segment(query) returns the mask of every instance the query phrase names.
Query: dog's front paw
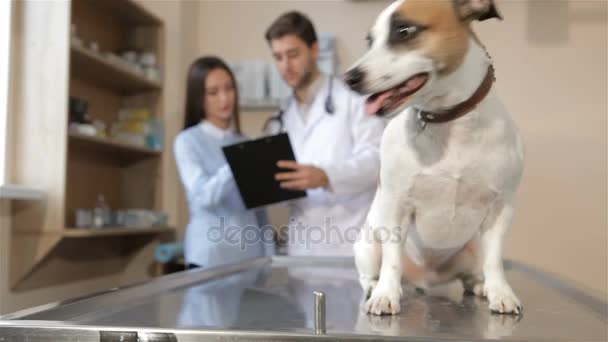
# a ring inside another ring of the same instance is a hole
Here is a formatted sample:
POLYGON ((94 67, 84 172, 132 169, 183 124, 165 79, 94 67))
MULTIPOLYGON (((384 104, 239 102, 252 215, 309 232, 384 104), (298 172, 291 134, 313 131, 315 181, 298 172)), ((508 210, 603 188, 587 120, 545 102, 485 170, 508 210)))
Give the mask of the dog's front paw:
POLYGON ((360 277, 360 284, 362 288, 364 296, 367 300, 371 295, 378 282, 378 281, 374 279, 370 279, 366 277, 360 277))
POLYGON ((367 312, 377 315, 390 314, 398 314, 400 311, 401 288, 400 284, 396 284, 396 286, 383 286, 379 283, 374 289, 366 304, 365 308, 367 312))
POLYGON ((492 312, 504 314, 514 314, 519 315, 522 311, 523 308, 520 301, 514 293, 510 286, 506 283, 494 283, 494 284, 486 282, 484 289, 486 295, 489 302, 489 307, 492 312))

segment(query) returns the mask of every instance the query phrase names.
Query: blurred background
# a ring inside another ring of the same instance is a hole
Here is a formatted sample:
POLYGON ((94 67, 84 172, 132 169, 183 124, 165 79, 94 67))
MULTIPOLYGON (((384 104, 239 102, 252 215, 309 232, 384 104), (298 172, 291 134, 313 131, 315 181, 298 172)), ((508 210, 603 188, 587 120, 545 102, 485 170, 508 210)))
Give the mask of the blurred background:
MULTIPOLYGON (((186 70, 192 61, 201 55, 214 54, 227 59, 236 71, 242 97, 241 119, 244 132, 253 137, 260 135, 263 122, 276 111, 286 90, 275 73, 263 32, 278 15, 293 8, 308 14, 322 35, 321 65, 327 72, 341 73, 366 50, 365 35, 376 16, 391 1, 371 0, 302 1, 234 1, 92 0, 50 1, 2 1, 0 13, 0 242, 0 314, 156 277, 168 270, 153 257, 159 243, 181 240, 189 216, 173 158, 173 139, 182 128, 186 70)), ((607 3, 603 1, 502 0, 496 3, 505 20, 477 23, 473 26, 495 61, 498 91, 526 139, 526 166, 514 223, 506 243, 506 258, 522 261, 606 298, 608 273, 607 196, 607 3)), ((271 222, 277 226, 287 223, 287 213, 282 208, 271 208, 271 222)))

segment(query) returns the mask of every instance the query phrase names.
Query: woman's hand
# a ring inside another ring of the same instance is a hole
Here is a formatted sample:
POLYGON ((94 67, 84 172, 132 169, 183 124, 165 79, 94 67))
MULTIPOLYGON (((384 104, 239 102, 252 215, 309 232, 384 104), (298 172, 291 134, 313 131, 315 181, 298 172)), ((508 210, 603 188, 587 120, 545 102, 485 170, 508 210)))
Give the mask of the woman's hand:
POLYGON ((288 161, 284 160, 277 163, 278 168, 290 169, 293 171, 287 172, 283 172, 275 174, 275 179, 280 181, 281 188, 292 190, 305 190, 329 186, 329 180, 327 175, 323 169, 310 165, 300 164, 294 161, 288 161))

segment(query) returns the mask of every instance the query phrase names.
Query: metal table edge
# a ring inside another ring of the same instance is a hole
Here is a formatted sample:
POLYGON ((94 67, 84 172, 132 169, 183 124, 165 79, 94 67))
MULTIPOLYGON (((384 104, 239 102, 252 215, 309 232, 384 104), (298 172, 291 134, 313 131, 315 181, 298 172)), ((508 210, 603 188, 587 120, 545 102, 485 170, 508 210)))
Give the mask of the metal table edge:
MULTIPOLYGON (((179 341, 184 339, 189 341, 193 338, 202 338, 223 339, 227 338, 238 341, 248 341, 261 340, 265 341, 316 340, 326 340, 335 341, 339 339, 350 341, 395 341, 418 342, 440 341, 453 342, 487 342, 487 340, 443 337, 439 340, 435 337, 386 336, 380 335, 367 335, 344 332, 330 332, 323 334, 316 334, 311 328, 310 332, 277 331, 236 330, 214 329, 203 329, 199 330, 187 329, 174 329, 127 327, 112 327, 89 325, 79 325, 70 323, 47 321, 22 320, 15 324, 5 321, 0 321, 0 337, 3 337, 3 333, 8 329, 20 330, 21 336, 31 331, 48 330, 54 337, 65 333, 84 333, 101 334, 105 332, 114 333, 135 333, 139 335, 152 334, 160 334, 175 337, 179 341)), ((513 341, 526 341, 524 340, 509 340, 513 341)), ((85 339, 79 341, 85 342, 85 339)))
MULTIPOLYGON (((279 267, 283 266, 350 267, 354 266, 354 258, 346 257, 313 257, 273 256, 249 260, 236 264, 232 264, 203 269, 195 269, 168 275, 142 282, 121 287, 113 288, 84 296, 50 303, 18 311, 0 316, 0 321, 6 321, 22 319, 28 316, 59 308, 65 308, 70 306, 79 305, 106 300, 119 294, 131 293, 130 300, 134 295, 141 298, 149 295, 155 291, 170 288, 177 288, 200 282, 234 274, 244 271, 262 267, 271 264, 279 267)), ((583 291, 577 287, 562 280, 556 276, 523 263, 511 260, 504 260, 506 270, 512 269, 522 272, 543 284, 559 292, 566 297, 585 307, 602 321, 608 322, 608 302, 602 299, 583 291)))

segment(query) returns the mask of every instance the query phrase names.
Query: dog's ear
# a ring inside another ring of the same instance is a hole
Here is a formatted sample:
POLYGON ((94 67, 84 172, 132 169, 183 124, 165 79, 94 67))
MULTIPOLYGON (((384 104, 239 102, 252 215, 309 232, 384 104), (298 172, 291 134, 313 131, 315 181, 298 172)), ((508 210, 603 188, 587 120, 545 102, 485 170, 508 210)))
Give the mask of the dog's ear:
POLYGON ((490 19, 495 18, 502 20, 503 19, 496 7, 493 0, 453 0, 456 11, 462 21, 470 21, 475 20, 482 21, 490 19))

